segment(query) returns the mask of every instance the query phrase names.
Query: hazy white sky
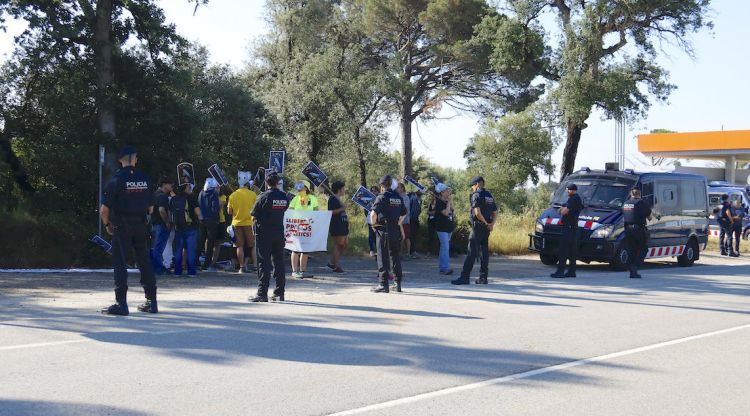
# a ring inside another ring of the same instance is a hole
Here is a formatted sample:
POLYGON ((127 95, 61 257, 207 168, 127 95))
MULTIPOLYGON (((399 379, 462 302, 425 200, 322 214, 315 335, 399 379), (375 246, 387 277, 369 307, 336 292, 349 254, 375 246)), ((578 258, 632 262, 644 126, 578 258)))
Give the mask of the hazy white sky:
MULTIPOLYGON (((636 149, 635 135, 656 128, 664 128, 679 131, 735 130, 750 129, 750 107, 747 103, 750 96, 750 79, 748 75, 750 60, 750 25, 746 22, 750 12, 750 0, 713 0, 715 30, 711 33, 704 32, 693 37, 696 59, 692 60, 676 48, 664 45, 668 56, 662 55, 660 62, 671 72, 671 79, 679 88, 672 94, 669 105, 653 105, 647 119, 628 127, 626 150, 629 159, 634 160, 636 149)), ((249 57, 249 49, 253 41, 265 33, 264 0, 210 0, 209 5, 201 8, 193 16, 193 7, 185 0, 161 0, 168 21, 176 24, 179 33, 208 47, 213 62, 230 64, 240 69, 249 57)), ((415 154, 426 156, 437 164, 454 167, 466 167, 462 155, 468 140, 478 128, 478 120, 474 117, 446 112, 445 116, 451 119, 416 123, 414 127, 415 154)), ((582 138, 576 166, 602 167, 606 161, 614 160, 614 144, 615 124, 611 121, 601 121, 598 116, 592 116, 582 138)), ((12 45, 12 31, 0 35, 0 50, 7 51, 12 45)), ((393 148, 398 148, 398 131, 395 127, 389 130, 393 148)), ((560 165, 562 154, 561 145, 553 157, 553 163, 560 165)))

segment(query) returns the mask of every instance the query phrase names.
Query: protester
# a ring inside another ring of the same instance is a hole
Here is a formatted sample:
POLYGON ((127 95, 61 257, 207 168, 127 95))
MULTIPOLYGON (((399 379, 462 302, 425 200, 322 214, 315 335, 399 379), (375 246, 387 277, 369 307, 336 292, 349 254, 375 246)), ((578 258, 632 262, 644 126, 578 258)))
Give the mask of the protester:
POLYGON ((199 193, 200 221, 199 240, 198 248, 205 251, 203 269, 213 273, 216 269, 213 263, 214 253, 218 246, 217 234, 219 229, 221 208, 218 191, 219 185, 217 181, 213 178, 207 178, 203 190, 199 193))
POLYGON ((337 181, 332 184, 331 189, 333 193, 328 200, 328 208, 332 213, 330 225, 330 234, 333 240, 333 246, 330 263, 327 265, 336 273, 345 273, 340 264, 340 259, 348 244, 349 227, 345 204, 343 200, 346 190, 344 181, 337 181))
POLYGON ((197 196, 193 193, 193 185, 188 182, 184 182, 179 186, 177 194, 170 201, 170 210, 175 232, 175 250, 174 272, 175 276, 181 276, 183 269, 183 254, 185 257, 187 267, 187 275, 191 277, 197 276, 197 243, 199 219, 201 215, 197 196))
POLYGON ((434 207, 435 213, 435 227, 440 244, 439 257, 439 273, 445 275, 452 275, 454 270, 450 268, 450 244, 452 233, 454 229, 454 207, 450 188, 446 184, 438 183, 435 189, 436 194, 434 207))
POLYGON ((221 253, 222 241, 229 241, 229 236, 226 230, 231 227, 231 218, 227 212, 228 199, 231 192, 230 188, 226 185, 219 188, 219 202, 220 206, 219 217, 219 223, 217 227, 216 241, 219 249, 213 251, 212 265, 216 268, 221 253))
POLYGON ((623 241, 628 252, 628 267, 631 278, 640 280, 641 276, 638 272, 638 268, 645 258, 645 247, 647 244, 649 236, 647 226, 647 221, 651 216, 652 210, 648 202, 642 199, 640 190, 635 188, 630 191, 630 198, 623 203, 623 215, 625 238, 623 241))
POLYGON ((435 208, 437 201, 435 194, 431 194, 429 200, 428 204, 427 219, 427 235, 428 233, 427 251, 430 255, 434 254, 434 247, 436 232, 435 221, 435 208))
POLYGON ((403 183, 398 183, 396 191, 401 198, 404 202, 404 206, 407 212, 402 222, 402 227, 404 232, 403 243, 403 253, 406 253, 401 259, 410 259, 411 245, 411 234, 410 221, 411 217, 410 210, 410 201, 403 183))
POLYGON ((234 233, 237 251, 237 257, 239 268, 238 273, 249 273, 253 270, 246 264, 248 260, 245 255, 245 249, 249 248, 253 269, 257 268, 257 260, 255 248, 255 237, 253 229, 253 218, 251 215, 251 211, 256 202, 257 194, 249 188, 253 185, 249 175, 239 175, 239 188, 230 195, 228 200, 227 209, 228 214, 232 216, 232 225, 234 233))
MULTIPOLYGON (((364 209, 368 231, 368 239, 369 253, 370 257, 376 257, 376 234, 371 222, 370 215, 370 211, 364 209)), ((378 187, 374 186, 370 188, 371 193, 377 198, 380 192, 378 187)))
POLYGON ((479 278, 474 282, 477 284, 488 284, 488 273, 489 251, 488 242, 489 236, 493 229, 497 218, 497 206, 491 193, 486 190, 484 178, 480 176, 475 176, 470 182, 472 193, 470 199, 471 208, 470 215, 472 230, 470 235, 469 250, 464 262, 460 277, 450 282, 455 285, 461 285, 470 284, 470 274, 477 258, 479 258, 480 264, 479 278))
POLYGON ((408 193, 409 212, 410 218, 410 247, 409 256, 413 259, 419 258, 417 251, 417 238, 420 226, 420 217, 422 210, 422 192, 418 190, 417 191, 408 193))
POLYGON ((392 186, 393 180, 388 174, 381 178, 380 183, 381 192, 375 200, 370 214, 371 222, 376 230, 378 270, 379 285, 371 290, 376 293, 386 293, 390 291, 388 283, 392 266, 395 278, 394 289, 397 293, 402 291, 402 271, 400 254, 401 250, 401 242, 404 238, 404 233, 402 223, 407 212, 403 199, 395 191, 396 187, 392 186))
POLYGON ((560 243, 558 250, 559 254, 559 259, 556 272, 551 274, 552 278, 576 278, 577 259, 580 229, 578 225, 580 213, 584 208, 584 204, 582 199, 578 193, 578 189, 576 183, 571 183, 567 185, 568 200, 557 210, 561 216, 562 224, 560 243), (567 273, 564 271, 568 267, 567 273))
MULTIPOLYGON (((740 199, 735 200, 733 205, 734 211, 734 219, 732 231, 734 236, 734 250, 733 257, 740 257, 740 242, 742 237, 743 227, 743 220, 747 214, 746 209, 742 204, 740 199)), ((730 240, 730 246, 732 243, 730 238, 730 240)))
POLYGON ((107 184, 104 189, 100 217, 105 228, 112 237, 112 254, 114 273, 116 303, 100 311, 105 314, 126 316, 130 313, 127 304, 128 278, 126 258, 131 249, 135 252, 136 260, 141 276, 140 282, 144 289, 146 302, 138 307, 140 312, 157 313, 156 282, 147 248, 146 233, 146 216, 152 208, 152 197, 149 193, 149 179, 145 174, 135 168, 138 160, 136 149, 126 145, 119 154, 118 160, 122 167, 107 184))
MULTIPOLYGON (((300 182, 295 185, 295 189, 298 193, 291 201, 289 205, 289 209, 294 210, 303 210, 312 211, 318 209, 318 200, 310 191, 311 186, 310 182, 305 180, 300 182)), ((313 277, 312 274, 307 274, 307 265, 309 256, 305 253, 296 252, 292 252, 291 260, 292 272, 292 277, 300 279, 313 277)))
POLYGON ((163 253, 169 240, 171 229, 171 224, 169 218, 169 199, 172 193, 173 181, 169 177, 165 176, 159 180, 159 187, 153 197, 151 219, 153 242, 150 252, 150 258, 153 269, 156 274, 162 274, 167 271, 164 265, 163 253))
POLYGON ((272 270, 276 286, 272 301, 285 301, 285 275, 284 252, 285 241, 284 230, 284 214, 288 207, 289 201, 285 193, 278 188, 279 177, 275 172, 267 175, 265 179, 269 189, 260 195, 255 203, 251 213, 254 218, 257 234, 259 261, 259 281, 256 296, 248 299, 252 302, 268 302, 268 291, 272 270))

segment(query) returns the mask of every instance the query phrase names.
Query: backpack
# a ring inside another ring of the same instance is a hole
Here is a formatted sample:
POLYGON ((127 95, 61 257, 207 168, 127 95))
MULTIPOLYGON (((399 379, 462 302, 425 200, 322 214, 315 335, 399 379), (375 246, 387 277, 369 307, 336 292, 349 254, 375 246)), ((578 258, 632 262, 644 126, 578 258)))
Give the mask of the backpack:
POLYGON ((182 231, 193 225, 193 221, 189 211, 189 205, 186 196, 178 194, 170 200, 170 216, 176 231, 182 231))

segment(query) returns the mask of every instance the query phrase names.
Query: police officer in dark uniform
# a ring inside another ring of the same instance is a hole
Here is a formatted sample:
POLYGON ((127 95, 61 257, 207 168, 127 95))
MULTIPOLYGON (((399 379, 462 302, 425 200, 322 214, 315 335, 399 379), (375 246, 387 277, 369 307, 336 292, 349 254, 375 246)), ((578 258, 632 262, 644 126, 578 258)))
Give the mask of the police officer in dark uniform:
POLYGON ((722 203, 719 208, 719 212, 718 223, 720 227, 720 247, 721 255, 725 256, 733 254, 732 235, 734 216, 733 209, 729 201, 729 195, 724 193, 721 197, 722 203))
POLYGON ((484 189, 485 183, 483 177, 477 175, 470 182, 472 189, 470 200, 471 207, 470 214, 472 229, 469 242, 469 251, 466 257, 460 277, 450 282, 455 285, 470 284, 470 275, 477 257, 479 257, 480 263, 480 269, 479 278, 474 282, 477 284, 488 284, 488 274, 489 252, 488 242, 489 236, 494 227, 497 215, 497 206, 493 197, 488 191, 484 189))
POLYGON ((405 202, 392 185, 394 181, 390 175, 385 175, 380 180, 380 186, 381 192, 373 202, 373 207, 369 215, 376 234, 377 253, 379 284, 371 290, 376 293, 389 293, 388 282, 391 266, 395 277, 394 288, 396 292, 402 292, 402 270, 400 254, 401 242, 404 238, 404 232, 402 223, 407 213, 405 202))
POLYGON ((145 292, 146 302, 137 307, 140 312, 157 313, 156 284, 154 273, 147 249, 147 231, 146 216, 153 210, 149 177, 135 168, 138 160, 136 150, 130 146, 124 146, 119 155, 119 161, 122 167, 107 184, 104 190, 102 205, 100 209, 100 217, 109 234, 113 236, 112 247, 116 303, 101 310, 103 314, 118 315, 128 315, 127 296, 127 268, 126 257, 132 248, 135 253, 136 260, 141 276, 140 282, 145 292))
POLYGON ((638 267, 643 260, 645 255, 644 247, 648 240, 648 231, 646 227, 647 221, 650 218, 652 210, 647 201, 641 199, 641 191, 638 189, 632 189, 628 200, 623 203, 623 213, 625 228, 625 238, 623 242, 628 251, 628 265, 630 273, 630 278, 642 278, 638 271, 638 267))
POLYGON ((583 202, 577 191, 577 185, 573 183, 567 185, 568 199, 559 210, 562 217, 562 230, 560 242, 558 267, 556 272, 550 275, 553 278, 572 278, 576 277, 576 266, 578 246, 578 240, 579 228, 578 226, 579 216, 584 207, 583 202), (570 262, 567 273, 565 273, 566 263, 570 262))
POLYGON ((284 252, 285 243, 284 222, 284 215, 289 206, 289 200, 286 193, 276 187, 281 179, 276 172, 270 172, 265 179, 268 190, 262 193, 257 199, 251 213, 255 220, 256 243, 259 266, 259 280, 257 294, 247 300, 254 302, 268 302, 268 291, 272 269, 276 287, 272 297, 272 301, 284 301, 285 291, 285 275, 284 252))
MULTIPOLYGON (((734 257, 740 257, 740 242, 742 237, 743 227, 743 221, 747 214, 746 207, 742 204, 740 200, 735 200, 733 204, 734 218, 733 226, 734 242, 734 251, 732 255, 734 257)), ((732 242, 730 237, 730 247, 732 242)))

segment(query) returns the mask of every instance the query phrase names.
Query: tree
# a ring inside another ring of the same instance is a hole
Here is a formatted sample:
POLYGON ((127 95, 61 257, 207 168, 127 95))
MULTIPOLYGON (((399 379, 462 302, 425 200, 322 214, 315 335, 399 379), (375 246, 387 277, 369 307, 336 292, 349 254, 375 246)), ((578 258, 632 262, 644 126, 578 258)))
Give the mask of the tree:
POLYGON ((255 59, 248 71, 249 86, 259 91, 261 99, 276 117, 285 139, 285 147, 293 159, 318 162, 321 154, 337 134, 336 122, 331 117, 331 110, 337 103, 330 84, 330 64, 321 59, 330 43, 327 35, 330 31, 336 6, 332 0, 272 0, 267 3, 268 16, 271 23, 271 31, 254 50, 255 59))
POLYGON ((551 102, 559 113, 560 120, 566 131, 566 140, 560 173, 562 178, 573 171, 582 132, 586 127, 586 121, 594 108, 601 110, 607 119, 635 119, 647 114, 652 98, 657 101, 665 101, 675 87, 669 83, 667 71, 656 63, 657 49, 654 42, 665 40, 676 42, 686 53, 693 55, 688 35, 712 24, 705 19, 709 9, 710 0, 523 0, 508 0, 520 19, 539 20, 545 10, 552 10, 559 24, 561 33, 559 43, 550 38, 550 61, 543 73, 554 87, 550 95, 551 102))
POLYGON ((412 174, 412 123, 419 117, 428 117, 439 111, 443 103, 465 111, 488 111, 487 102, 505 109, 514 104, 520 107, 541 91, 527 88, 536 74, 524 62, 535 62, 539 35, 521 22, 493 12, 484 0, 357 0, 352 2, 352 12, 361 12, 366 33, 376 46, 375 50, 399 82, 394 92, 388 97, 399 119, 401 135, 401 175, 412 174), (511 33, 521 33, 522 37, 504 36, 511 33))
POLYGON ((530 109, 520 113, 510 113, 497 120, 488 120, 479 132, 471 140, 464 154, 470 173, 483 175, 489 188, 496 195, 509 195, 518 187, 526 184, 529 180, 535 185, 540 181, 540 172, 551 172, 552 168, 549 159, 554 146, 548 130, 542 127, 533 111, 530 109))

